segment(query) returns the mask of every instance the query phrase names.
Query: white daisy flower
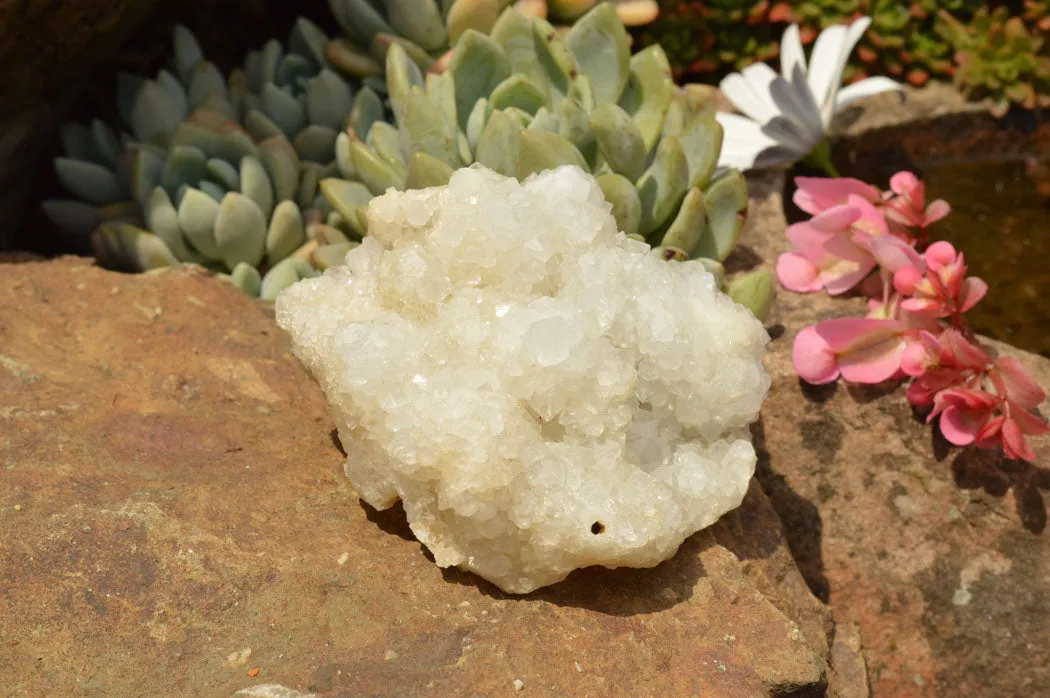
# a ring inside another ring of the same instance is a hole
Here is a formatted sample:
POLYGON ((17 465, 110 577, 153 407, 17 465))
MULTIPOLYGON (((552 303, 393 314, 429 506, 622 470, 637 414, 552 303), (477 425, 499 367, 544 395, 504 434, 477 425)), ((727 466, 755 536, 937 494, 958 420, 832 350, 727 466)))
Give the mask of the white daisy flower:
POLYGON ((784 33, 781 44, 781 75, 764 63, 752 64, 739 73, 728 75, 720 84, 721 92, 744 114, 718 113, 716 118, 725 129, 719 165, 743 170, 791 164, 811 155, 822 166, 830 165, 826 138, 832 119, 837 111, 857 99, 893 90, 903 91, 902 85, 886 77, 872 77, 840 89, 841 80, 851 52, 870 24, 871 18, 864 17, 848 25, 834 25, 822 31, 816 40, 808 68, 797 25, 790 26, 784 33))

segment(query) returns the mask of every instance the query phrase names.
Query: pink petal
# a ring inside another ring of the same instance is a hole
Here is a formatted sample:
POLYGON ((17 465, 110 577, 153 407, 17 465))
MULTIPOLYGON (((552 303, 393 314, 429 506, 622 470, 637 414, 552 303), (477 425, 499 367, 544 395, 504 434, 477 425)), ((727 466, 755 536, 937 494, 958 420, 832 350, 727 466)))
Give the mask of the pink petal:
POLYGON ((831 207, 845 203, 850 194, 855 194, 861 196, 870 201, 877 201, 879 197, 878 191, 873 187, 855 178, 820 178, 798 177, 794 180, 797 188, 792 199, 798 207, 811 215, 815 215, 831 207))
POLYGON ((855 206, 842 204, 831 207, 815 215, 810 219, 809 224, 818 231, 829 233, 838 233, 846 230, 861 217, 863 212, 855 206))
POLYGON ((1010 413, 1012 418, 1017 424, 1021 432, 1026 435, 1032 436, 1036 436, 1044 434, 1050 431, 1050 425, 1046 420, 1034 413, 1029 411, 1018 405, 1010 403, 1010 413))
POLYGON ((839 375, 839 370, 836 364, 836 357, 827 344, 819 334, 814 326, 809 326, 799 332, 794 342, 792 356, 796 373, 804 380, 810 383, 817 384, 829 383, 837 379, 839 375))
POLYGON ((834 233, 830 233, 818 230, 807 221, 790 225, 785 232, 787 239, 794 244, 799 254, 818 264, 828 255, 823 248, 827 240, 834 237, 834 233))
POLYGON ((959 308, 960 312, 966 312, 976 305, 986 294, 988 290, 988 284, 978 277, 968 277, 963 281, 958 298, 959 308))
POLYGON ((939 365, 936 355, 931 355, 927 348, 921 342, 916 342, 907 347, 901 356, 901 368, 909 376, 917 377, 926 373, 931 367, 939 365))
POLYGON ((871 248, 877 262, 889 271, 894 272, 908 268, 915 269, 921 276, 925 269, 925 262, 913 248, 897 238, 889 236, 871 238, 871 248))
POLYGON ((861 233, 851 235, 847 233, 842 233, 825 238, 822 247, 826 254, 843 259, 858 262, 876 261, 874 257, 867 247, 871 237, 861 233))
POLYGON ((935 270, 955 262, 957 255, 955 248, 949 243, 944 241, 938 241, 929 246, 925 252, 925 258, 928 265, 935 270))
POLYGON ((822 321, 816 325, 816 330, 833 352, 839 355, 873 346, 899 334, 903 329, 899 321, 886 319, 852 318, 837 318, 822 321))
POLYGON ((1002 357, 995 362, 995 366, 998 370, 1004 384, 1007 398, 1028 409, 1035 409, 1046 399, 1046 394, 1025 367, 1016 359, 1012 357, 1002 357))
POLYGON ((948 329, 941 335, 940 340, 952 364, 961 367, 968 368, 983 369, 993 361, 985 350, 979 346, 968 341, 960 332, 954 329, 948 329))
POLYGON ((961 446, 969 444, 973 442, 986 423, 988 413, 961 409, 955 406, 948 406, 941 415, 939 424, 940 429, 947 440, 953 444, 961 446))
POLYGON ((781 255, 777 260, 776 271, 778 278, 783 286, 789 290, 800 293, 807 293, 821 290, 822 284, 818 278, 819 269, 812 261, 794 252, 789 252, 781 255))
POLYGON ((1004 422, 1002 426, 1002 442, 1005 454, 1009 459, 1031 461, 1035 460, 1035 455, 1033 450, 1024 437, 1016 422, 1012 419, 1008 418, 1004 422))
POLYGON ((951 206, 944 199, 939 199, 930 203, 926 208, 924 216, 925 220, 924 224, 929 225, 947 216, 951 211, 951 206))
POLYGON ((940 315, 947 315, 948 313, 943 303, 938 300, 918 298, 905 299, 901 304, 901 308, 913 313, 940 315))
POLYGON ((897 335, 881 342, 850 353, 839 355, 838 362, 843 378, 848 381, 860 383, 878 383, 894 377, 901 369, 901 356, 907 344, 897 335))
POLYGON ((913 266, 907 266, 897 270, 894 274, 893 280, 894 286, 898 293, 905 295, 911 295, 915 290, 916 285, 923 280, 923 275, 921 271, 913 266))
POLYGON ((893 192, 899 195, 905 195, 919 183, 918 177, 909 171, 901 171, 890 177, 890 186, 893 192))
POLYGON ((888 234, 888 225, 882 214, 877 207, 867 200, 862 197, 851 195, 848 200, 849 206, 859 209, 861 213, 859 220, 853 224, 855 228, 860 229, 873 234, 882 235, 888 234))
POLYGON ((1000 440, 1002 426, 1006 418, 1004 415, 1000 415, 987 422, 975 438, 975 443, 979 446, 989 448, 996 446, 1000 440))
POLYGON ((837 265, 823 270, 821 276, 826 291, 832 295, 838 295, 851 289, 868 275, 876 264, 873 259, 864 263, 860 263, 844 260, 837 265))

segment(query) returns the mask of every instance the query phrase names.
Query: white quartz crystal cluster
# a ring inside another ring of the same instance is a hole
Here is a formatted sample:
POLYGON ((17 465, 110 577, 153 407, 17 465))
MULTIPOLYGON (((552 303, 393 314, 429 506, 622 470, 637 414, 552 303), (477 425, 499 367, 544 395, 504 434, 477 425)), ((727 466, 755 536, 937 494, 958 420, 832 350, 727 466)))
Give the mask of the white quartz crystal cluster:
POLYGON ((595 180, 574 166, 536 174, 523 183, 477 166, 457 171, 447 186, 407 192, 392 191, 373 200, 368 210, 369 236, 337 267, 288 288, 276 301, 277 321, 293 338, 294 352, 320 384, 328 400, 347 454, 346 473, 364 501, 381 510, 402 499, 411 528, 440 565, 467 568, 509 592, 522 593, 561 580, 574 569, 591 565, 650 567, 672 556, 683 540, 741 503, 757 460, 748 433, 771 383, 761 363, 769 336, 750 312, 718 291, 702 264, 664 261, 620 232, 595 180))

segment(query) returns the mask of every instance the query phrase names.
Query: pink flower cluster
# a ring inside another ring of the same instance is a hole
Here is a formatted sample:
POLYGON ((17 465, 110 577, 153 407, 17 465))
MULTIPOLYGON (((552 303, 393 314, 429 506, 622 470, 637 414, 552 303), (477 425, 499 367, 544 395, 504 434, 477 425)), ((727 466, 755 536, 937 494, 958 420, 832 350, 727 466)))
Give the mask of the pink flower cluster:
POLYGON ((939 428, 950 443, 991 448, 1001 445, 1008 458, 1030 460, 1035 456, 1026 437, 1047 433, 1050 427, 1035 411, 1046 395, 1028 371, 1014 358, 993 359, 975 340, 963 316, 987 294, 987 284, 979 278, 968 276, 963 254, 945 241, 927 245, 927 227, 950 213, 949 203, 939 199, 926 205, 925 184, 909 171, 894 175, 886 192, 853 178, 796 178, 795 203, 813 218, 789 227, 786 234, 796 249, 779 257, 776 271, 783 286, 798 293, 824 290, 836 296, 856 287, 869 297, 867 317, 824 320, 799 332, 792 351, 795 370, 805 381, 821 385, 841 378, 856 383, 877 383, 892 379, 912 379, 906 394, 914 406, 932 407, 927 422, 939 417, 939 428))

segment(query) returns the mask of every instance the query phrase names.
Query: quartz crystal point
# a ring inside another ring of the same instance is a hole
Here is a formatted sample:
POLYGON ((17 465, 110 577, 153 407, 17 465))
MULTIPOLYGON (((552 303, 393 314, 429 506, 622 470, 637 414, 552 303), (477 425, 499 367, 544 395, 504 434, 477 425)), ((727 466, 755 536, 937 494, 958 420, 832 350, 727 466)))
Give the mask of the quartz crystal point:
POLYGON ((573 165, 545 171, 520 182, 477 165, 457 171, 446 186, 381 195, 372 201, 367 212, 369 235, 338 265, 286 289, 276 300, 277 321, 292 337, 295 354, 318 381, 329 402, 347 457, 346 473, 363 500, 381 510, 401 499, 414 534, 433 554, 438 566, 467 568, 508 592, 522 593, 562 580, 574 569, 593 565, 651 567, 672 556, 685 539, 740 504, 757 462, 748 427, 756 419, 771 381, 761 364, 768 336, 755 316, 717 290, 713 276, 698 262, 667 262, 619 231, 596 180, 573 165))

